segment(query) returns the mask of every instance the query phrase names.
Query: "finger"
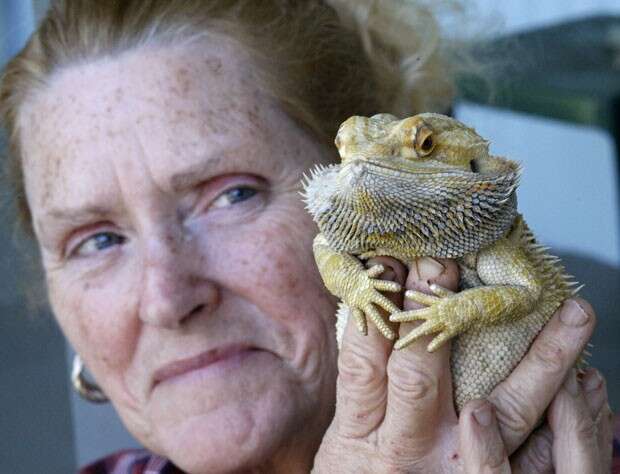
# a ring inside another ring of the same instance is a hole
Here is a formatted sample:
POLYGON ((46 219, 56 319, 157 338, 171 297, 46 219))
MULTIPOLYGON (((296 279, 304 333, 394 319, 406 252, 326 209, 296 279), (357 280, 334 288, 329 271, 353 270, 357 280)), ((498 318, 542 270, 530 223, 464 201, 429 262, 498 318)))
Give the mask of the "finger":
MULTIPOLYGON (((334 423, 339 434, 351 438, 363 437, 376 428, 384 418, 387 394, 386 381, 386 366, 392 343, 383 336, 373 324, 368 324, 367 337, 359 332, 355 324, 356 317, 351 317, 347 322, 338 359, 337 402, 334 423)), ((406 271, 403 265, 393 259, 381 259, 387 269, 379 278, 393 278, 404 286, 406 271)), ((393 294, 389 296, 398 305, 403 296, 399 294, 393 294)))
POLYGON ((587 368, 582 378, 582 385, 585 397, 586 403, 589 409, 592 419, 596 420, 600 412, 607 400, 607 393, 605 381, 600 374, 595 368, 587 368))
POLYGON ((499 430, 498 424, 491 404, 481 400, 475 400, 467 404, 463 409, 459 418, 459 445, 465 473, 470 474, 486 473, 490 474, 511 473, 510 467, 506 451, 499 430))
POLYGON ((613 455, 614 417, 608 403, 605 403, 600 412, 596 420, 597 430, 597 443, 599 448, 602 472, 611 472, 612 459, 613 455))
POLYGON ((537 337, 529 351, 510 376, 496 387, 490 395, 489 400, 495 405, 502 435, 509 453, 513 452, 527 437, 541 418, 545 410, 562 384, 569 370, 575 363, 591 335, 595 324, 595 317, 591 306, 584 300, 577 298, 564 303, 537 337))
POLYGON ((582 385, 586 403, 589 409, 590 414, 596 425, 596 437, 601 463, 602 472, 609 472, 612 459, 613 439, 613 416, 609 407, 607 389, 605 380, 597 370, 593 368, 588 368, 585 372, 582 378, 582 385))
MULTIPOLYGON (((396 442, 404 442, 409 452, 414 449, 425 452, 433 447, 440 422, 450 422, 456 424, 456 416, 453 409, 451 378, 449 363, 449 349, 441 350, 434 354, 429 354, 426 349, 427 342, 425 338, 403 350, 392 352, 387 366, 388 384, 388 398, 385 421, 382 427, 386 435, 396 442)), ((455 288, 458 284, 458 267, 453 260, 429 261, 422 259, 416 265, 412 264, 405 286, 410 289, 429 292, 428 281, 436 281, 447 287, 455 288)), ((399 332, 401 336, 408 333, 416 326, 406 323, 400 325, 399 332)), ((405 301, 405 309, 414 309, 415 303, 405 301)))
POLYGON ((554 437, 553 448, 554 466, 557 472, 569 474, 586 473, 599 473, 601 468, 596 435, 596 428, 577 379, 575 370, 571 369, 562 388, 551 403, 548 414, 549 425, 554 437))
MULTIPOLYGON (((604 380, 598 371, 592 367, 585 371, 581 384, 590 415, 597 425, 597 442, 602 463, 607 460, 607 465, 611 463, 612 432, 610 418, 602 413, 606 405, 607 397, 604 380)), ((524 445, 510 458, 514 474, 545 474, 553 472, 553 435, 548 424, 536 430, 529 438, 524 445)), ((608 472, 608 468, 602 472, 608 472)))

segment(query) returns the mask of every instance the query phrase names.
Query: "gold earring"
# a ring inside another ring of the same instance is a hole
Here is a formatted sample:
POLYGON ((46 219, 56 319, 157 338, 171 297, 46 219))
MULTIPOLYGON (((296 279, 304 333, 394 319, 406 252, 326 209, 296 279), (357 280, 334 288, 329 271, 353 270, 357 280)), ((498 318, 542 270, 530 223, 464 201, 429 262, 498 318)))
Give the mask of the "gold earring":
POLYGON ((71 375, 71 381, 74 388, 81 397, 86 400, 93 403, 104 403, 109 401, 105 394, 97 384, 86 379, 83 373, 84 371, 84 365, 79 355, 75 354, 73 360, 73 365, 71 375))

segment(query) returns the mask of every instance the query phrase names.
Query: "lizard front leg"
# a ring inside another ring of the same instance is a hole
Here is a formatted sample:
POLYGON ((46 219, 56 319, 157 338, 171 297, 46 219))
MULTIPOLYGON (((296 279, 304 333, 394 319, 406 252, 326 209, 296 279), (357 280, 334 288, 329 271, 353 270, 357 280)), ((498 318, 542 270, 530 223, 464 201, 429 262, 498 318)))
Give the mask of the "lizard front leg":
POLYGON ((390 320, 397 322, 424 320, 424 323, 396 342, 395 349, 401 349, 422 336, 438 333, 428 346, 428 351, 434 351, 451 338, 475 326, 486 326, 518 319, 527 315, 534 309, 542 293, 542 278, 537 273, 536 268, 521 248, 508 239, 502 239, 479 253, 476 269, 481 280, 486 286, 468 289, 458 293, 448 292, 433 285, 431 288, 436 296, 428 295, 414 291, 407 291, 404 297, 427 306, 421 309, 406 311, 391 315, 390 320))
POLYGON ((401 288, 399 283, 379 280, 375 279, 385 268, 381 265, 376 265, 368 269, 356 258, 349 254, 333 250, 323 235, 319 233, 313 243, 313 249, 318 268, 325 285, 330 292, 341 299, 350 309, 358 328, 363 334, 367 334, 367 316, 385 337, 392 340, 396 338, 396 334, 384 320, 376 307, 382 308, 391 314, 400 311, 398 307, 379 291, 398 292, 401 288))

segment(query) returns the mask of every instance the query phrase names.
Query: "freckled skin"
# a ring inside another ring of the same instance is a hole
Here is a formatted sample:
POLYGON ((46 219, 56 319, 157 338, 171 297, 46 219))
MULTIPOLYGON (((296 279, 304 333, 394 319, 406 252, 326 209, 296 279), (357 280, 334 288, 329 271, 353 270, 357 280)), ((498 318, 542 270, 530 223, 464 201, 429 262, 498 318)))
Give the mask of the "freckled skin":
POLYGON ((316 163, 328 162, 332 153, 319 145, 261 93, 252 77, 252 66, 243 53, 220 38, 201 45, 138 50, 116 58, 70 67, 54 76, 47 88, 33 96, 21 111, 27 196, 40 246, 52 308, 66 336, 79 353, 134 435, 147 447, 170 458, 188 472, 218 472, 264 465, 274 458, 283 465, 268 465, 273 472, 306 472, 333 412, 336 346, 333 330, 334 299, 325 292, 311 254, 311 241, 316 229, 299 198, 298 183, 303 172, 316 163), (189 377, 153 385, 153 373, 163 365, 229 344, 245 344, 258 349, 240 365, 202 377, 189 377), (194 184, 176 190, 183 182, 172 175, 205 163, 212 165, 194 184), (101 216, 63 220, 51 213, 55 209, 82 209, 97 206, 101 216), (123 243, 98 250, 91 245, 92 234, 106 232, 124 237, 123 243), (227 203, 225 192, 234 186, 250 186, 257 194, 238 203, 227 203), (66 245, 83 253, 65 255, 66 245))

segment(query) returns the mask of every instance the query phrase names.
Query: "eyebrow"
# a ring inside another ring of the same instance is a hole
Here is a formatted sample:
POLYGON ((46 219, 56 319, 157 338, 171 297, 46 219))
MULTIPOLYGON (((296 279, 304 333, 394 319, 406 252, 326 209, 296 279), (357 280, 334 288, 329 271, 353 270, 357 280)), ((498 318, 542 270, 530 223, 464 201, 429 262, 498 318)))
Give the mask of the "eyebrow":
POLYGON ((215 157, 211 158, 207 157, 189 166, 182 171, 174 174, 170 177, 170 186, 172 191, 176 192, 193 187, 204 179, 204 176, 212 174, 219 168, 221 168, 228 155, 233 154, 229 152, 224 152, 215 157))
MULTIPOLYGON (((244 163, 248 154, 248 144, 217 152, 217 156, 206 156, 177 173, 172 174, 169 182, 171 191, 176 193, 193 187, 203 181, 204 181, 206 176, 210 176, 222 171, 228 165, 240 162, 244 163), (240 156, 245 157, 240 160, 240 156)), ((44 219, 50 218, 56 220, 67 221, 96 219, 100 219, 106 217, 110 217, 113 213, 111 209, 105 207, 94 205, 82 207, 65 207, 51 208, 43 214, 44 219)))
POLYGON ((70 208, 53 208, 45 212, 44 213, 44 217, 59 220, 69 221, 78 219, 76 220, 91 218, 100 218, 110 216, 110 210, 100 206, 86 206, 88 207, 70 208))
POLYGON ((205 180, 206 177, 214 176, 223 172, 227 173, 232 172, 235 165, 246 165, 248 162, 248 158, 252 156, 252 150, 257 148, 245 143, 242 145, 215 152, 204 157, 195 163, 191 164, 181 171, 172 175, 169 182, 171 191, 176 193, 193 187, 205 180))

